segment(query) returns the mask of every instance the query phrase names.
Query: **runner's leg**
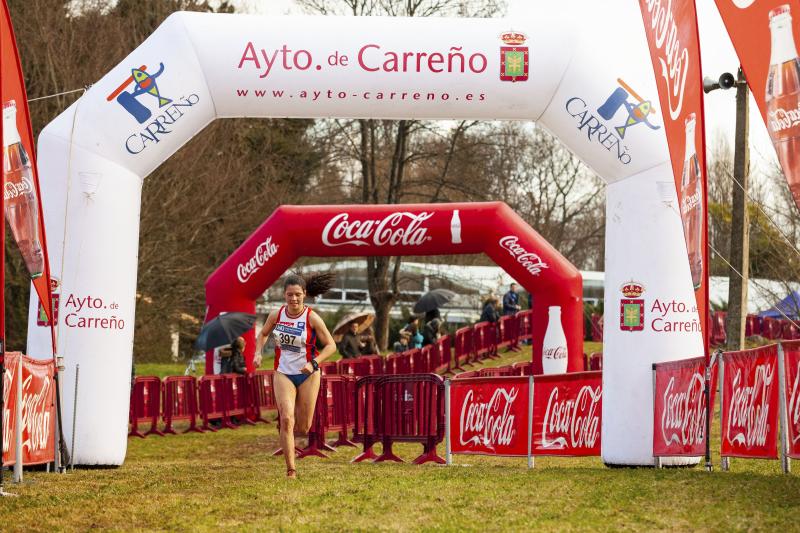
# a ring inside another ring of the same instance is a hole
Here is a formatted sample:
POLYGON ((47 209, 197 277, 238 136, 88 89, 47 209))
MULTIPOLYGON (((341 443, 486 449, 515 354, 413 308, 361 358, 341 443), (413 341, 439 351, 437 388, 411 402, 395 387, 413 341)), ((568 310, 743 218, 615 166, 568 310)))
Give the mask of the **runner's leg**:
POLYGON ((295 407, 297 392, 296 388, 289 378, 279 372, 275 372, 274 377, 274 387, 276 400, 280 417, 280 441, 287 468, 287 470, 295 470, 295 441, 294 437, 295 419, 295 407))
POLYGON ((318 394, 320 387, 320 372, 318 371, 311 374, 300 386, 297 390, 296 413, 296 427, 299 433, 306 433, 310 428, 312 424, 318 394))

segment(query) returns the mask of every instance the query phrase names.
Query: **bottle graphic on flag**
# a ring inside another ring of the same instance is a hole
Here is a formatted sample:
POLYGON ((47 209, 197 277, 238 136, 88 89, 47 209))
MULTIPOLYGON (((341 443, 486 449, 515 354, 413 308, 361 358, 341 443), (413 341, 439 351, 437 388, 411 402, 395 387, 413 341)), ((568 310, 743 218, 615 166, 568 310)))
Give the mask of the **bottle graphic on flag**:
POLYGON ((30 160, 22 144, 17 125, 17 109, 15 100, 9 100, 3 104, 4 170, 4 187, 5 215, 15 240, 19 247, 28 270, 33 279, 41 277, 44 270, 44 258, 39 233, 38 205, 30 160))
POLYGON ((800 206, 800 63, 794 39, 790 5, 784 4, 769 11, 769 25, 771 36, 771 53, 765 98, 768 130, 796 205, 800 206))
POLYGON ((690 113, 685 120, 686 133, 684 162, 681 183, 681 215, 693 286, 696 289, 700 287, 702 281, 703 267, 702 235, 703 227, 703 189, 700 168, 696 150, 696 117, 694 113, 690 113))

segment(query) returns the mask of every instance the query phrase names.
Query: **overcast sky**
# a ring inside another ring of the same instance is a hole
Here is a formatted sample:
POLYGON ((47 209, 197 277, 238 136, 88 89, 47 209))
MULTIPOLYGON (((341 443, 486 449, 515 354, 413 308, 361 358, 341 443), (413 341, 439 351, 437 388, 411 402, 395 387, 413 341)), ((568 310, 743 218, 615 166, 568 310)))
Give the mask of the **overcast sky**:
MULTIPOLYGON (((732 44, 728 36, 713 0, 696 0, 701 43, 701 57, 704 76, 709 76, 716 79, 725 71, 735 74, 739 64, 732 44)), ((705 108, 707 143, 710 151, 716 139, 724 135, 733 147, 735 124, 735 90, 716 90, 705 96, 705 108)), ((776 163, 777 159, 763 121, 754 100, 751 95, 750 110, 751 169, 754 173, 765 172, 767 168, 776 163)), ((270 15, 299 14, 300 10, 295 5, 294 0, 234 0, 234 4, 249 12, 270 15)), ((509 0, 508 4, 518 1, 527 3, 532 0, 509 0)))

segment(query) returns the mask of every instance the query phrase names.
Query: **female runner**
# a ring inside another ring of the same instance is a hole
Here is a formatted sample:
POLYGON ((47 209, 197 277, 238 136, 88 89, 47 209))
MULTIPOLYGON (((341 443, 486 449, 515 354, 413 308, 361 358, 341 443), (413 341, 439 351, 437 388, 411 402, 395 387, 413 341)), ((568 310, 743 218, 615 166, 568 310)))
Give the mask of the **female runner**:
POLYGON ((336 345, 323 320, 304 303, 306 297, 313 297, 327 292, 333 286, 333 274, 315 274, 306 279, 298 275, 289 275, 284 284, 285 305, 278 310, 270 313, 256 340, 254 363, 257 369, 261 362, 261 352, 269 336, 273 335, 275 347, 275 359, 274 390, 280 418, 280 441, 287 468, 287 477, 296 478, 294 430, 304 434, 311 426, 320 385, 319 365, 336 351, 336 345), (319 354, 316 349, 317 338, 325 346, 319 354))

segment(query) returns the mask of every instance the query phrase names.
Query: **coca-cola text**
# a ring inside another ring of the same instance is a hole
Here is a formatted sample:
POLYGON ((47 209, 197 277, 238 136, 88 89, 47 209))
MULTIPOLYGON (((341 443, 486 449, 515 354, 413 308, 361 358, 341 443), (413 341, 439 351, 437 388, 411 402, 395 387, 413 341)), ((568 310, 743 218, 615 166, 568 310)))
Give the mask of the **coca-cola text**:
POLYGON ((277 254, 279 246, 272 242, 272 236, 269 236, 265 241, 258 245, 254 254, 249 260, 237 266, 237 277, 240 282, 244 283, 273 257, 277 254))
POLYGON ((732 384, 731 397, 729 401, 728 422, 725 433, 725 437, 730 444, 735 443, 744 447, 759 446, 765 446, 769 429, 769 395, 774 376, 774 365, 767 363, 756 366, 752 385, 747 385, 747 378, 743 373, 741 368, 737 369, 732 384))
POLYGON ((572 398, 559 399, 559 387, 553 388, 549 396, 543 424, 541 429, 542 441, 542 447, 551 449, 584 448, 590 448, 594 447, 600 435, 600 412, 601 388, 586 385, 581 387, 576 396, 572 398))
POLYGON ((704 441, 706 420, 706 411, 704 391, 704 377, 698 373, 694 373, 686 390, 676 391, 675 386, 676 377, 671 377, 663 395, 663 402, 664 408, 661 419, 661 435, 665 445, 674 443, 686 446, 696 444, 704 441))
POLYGON ((460 445, 468 445, 483 446, 493 450, 497 445, 506 446, 510 444, 515 434, 514 425, 515 416, 512 412, 512 406, 518 395, 519 390, 515 387, 509 390, 502 388, 496 389, 488 402, 482 403, 475 401, 473 390, 469 390, 466 395, 462 406, 460 418, 460 445))
POLYGON ((518 243, 518 237, 512 235, 508 235, 499 239, 499 244, 504 250, 508 251, 510 255, 532 275, 538 275, 543 269, 548 268, 547 264, 543 262, 540 256, 534 253, 527 251, 523 246, 518 243))
POLYGON ((350 221, 350 213, 342 213, 334 217, 325 225, 322 235, 323 244, 330 247, 335 247, 347 245, 364 246, 371 244, 378 246, 418 246, 431 239, 427 234, 427 228, 422 227, 422 223, 433 216, 432 212, 413 213, 409 212, 396 212, 379 219, 357 220, 350 221))

